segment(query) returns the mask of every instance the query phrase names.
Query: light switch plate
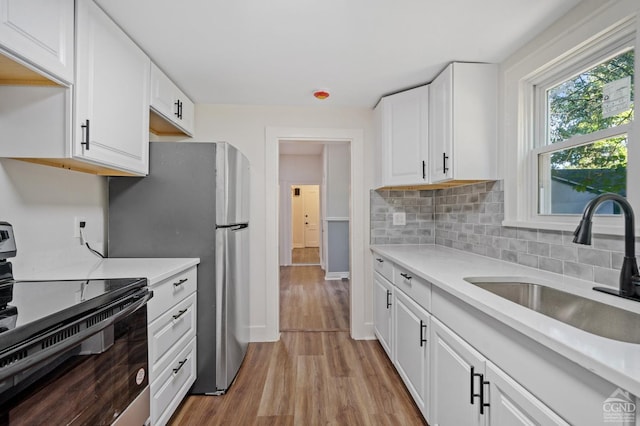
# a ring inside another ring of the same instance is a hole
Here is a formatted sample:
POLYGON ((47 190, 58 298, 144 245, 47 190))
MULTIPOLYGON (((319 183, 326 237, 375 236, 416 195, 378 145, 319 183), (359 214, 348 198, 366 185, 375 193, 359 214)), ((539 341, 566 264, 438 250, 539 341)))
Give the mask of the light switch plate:
POLYGON ((393 225, 406 225, 406 213, 402 212, 395 212, 397 213, 393 213, 393 225))

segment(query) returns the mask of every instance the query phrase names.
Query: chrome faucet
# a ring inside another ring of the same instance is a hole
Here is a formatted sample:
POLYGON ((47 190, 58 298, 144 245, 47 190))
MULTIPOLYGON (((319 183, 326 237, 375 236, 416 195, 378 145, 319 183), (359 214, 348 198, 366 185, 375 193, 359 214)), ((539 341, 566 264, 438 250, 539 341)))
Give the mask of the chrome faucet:
POLYGON ((619 281, 619 290, 601 287, 594 287, 595 290, 634 300, 640 300, 640 278, 637 264, 635 256, 635 237, 634 214, 631 206, 625 198, 615 193, 606 193, 598 196, 591 200, 585 207, 582 218, 578 226, 574 232, 574 237, 573 242, 578 244, 591 245, 591 236, 592 218, 597 208, 602 202, 609 201, 614 201, 622 208, 625 220, 625 253, 619 281))

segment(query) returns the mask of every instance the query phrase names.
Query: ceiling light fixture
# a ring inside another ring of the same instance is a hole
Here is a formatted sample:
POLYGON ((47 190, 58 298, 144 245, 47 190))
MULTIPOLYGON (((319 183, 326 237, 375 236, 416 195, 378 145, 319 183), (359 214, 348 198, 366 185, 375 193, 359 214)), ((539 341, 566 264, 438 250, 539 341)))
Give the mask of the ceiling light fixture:
POLYGON ((314 97, 320 100, 323 100, 329 97, 330 95, 330 93, 326 90, 318 90, 313 93, 313 95, 314 97))

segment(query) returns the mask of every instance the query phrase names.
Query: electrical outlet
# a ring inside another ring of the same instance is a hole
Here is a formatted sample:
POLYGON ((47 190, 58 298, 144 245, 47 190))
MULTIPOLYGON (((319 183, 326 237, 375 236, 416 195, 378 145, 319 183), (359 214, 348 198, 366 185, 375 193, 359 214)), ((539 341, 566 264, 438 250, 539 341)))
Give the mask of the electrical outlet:
POLYGON ((406 214, 403 212, 395 212, 397 213, 393 213, 393 225, 398 225, 402 226, 406 225, 406 214))
POLYGON ((74 217, 74 221, 73 236, 75 238, 79 238, 81 237, 80 232, 80 223, 83 222, 85 223, 84 233, 86 237, 86 230, 87 220, 85 217, 81 217, 77 216, 78 217, 74 217))

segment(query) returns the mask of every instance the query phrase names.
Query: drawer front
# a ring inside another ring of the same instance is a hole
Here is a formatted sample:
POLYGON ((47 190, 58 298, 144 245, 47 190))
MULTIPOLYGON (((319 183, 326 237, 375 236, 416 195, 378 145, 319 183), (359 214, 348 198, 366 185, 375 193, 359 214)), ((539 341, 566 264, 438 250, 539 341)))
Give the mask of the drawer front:
POLYGON ((392 262, 381 256, 373 252, 373 258, 374 270, 381 274, 384 277, 391 282, 393 282, 393 276, 394 266, 392 262))
POLYGON ((149 361, 152 380, 156 376, 156 372, 161 370, 162 365, 167 363, 166 359, 173 346, 179 342, 186 342, 196 335, 196 293, 192 293, 191 295, 171 308, 150 324, 148 328, 149 346, 149 361))
POLYGON ((184 299, 191 294, 196 291, 197 285, 197 269, 195 266, 186 270, 156 284, 151 286, 154 295, 148 304, 148 323, 150 323, 176 304, 184 299))
POLYGON ((183 350, 177 352, 172 362, 151 385, 151 424, 156 425, 165 425, 168 421, 196 379, 196 341, 194 337, 183 350))
POLYGON ((395 286, 411 298, 427 311, 431 311, 431 287, 430 283, 405 269, 395 264, 394 271, 394 277, 393 282, 395 286))

